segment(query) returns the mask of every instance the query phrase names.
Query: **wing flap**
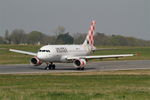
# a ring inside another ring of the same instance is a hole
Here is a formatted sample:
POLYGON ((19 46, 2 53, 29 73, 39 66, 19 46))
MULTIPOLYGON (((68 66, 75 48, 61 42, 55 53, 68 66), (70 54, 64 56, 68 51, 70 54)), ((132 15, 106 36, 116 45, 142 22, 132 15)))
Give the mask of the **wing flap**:
POLYGON ((18 50, 13 49, 9 49, 9 51, 18 53, 30 55, 35 56, 38 54, 36 53, 26 51, 18 50))

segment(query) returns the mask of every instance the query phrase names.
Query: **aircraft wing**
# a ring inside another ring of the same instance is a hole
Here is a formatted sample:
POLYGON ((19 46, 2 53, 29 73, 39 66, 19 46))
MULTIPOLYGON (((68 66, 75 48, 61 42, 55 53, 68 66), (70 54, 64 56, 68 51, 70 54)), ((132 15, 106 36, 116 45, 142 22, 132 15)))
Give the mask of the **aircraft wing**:
POLYGON ((29 55, 36 56, 37 54, 38 53, 29 52, 20 50, 10 49, 9 50, 9 51, 19 53, 29 55))
POLYGON ((116 48, 101 48, 99 49, 94 49, 91 51, 98 51, 111 50, 120 50, 116 48))
POLYGON ((91 56, 78 56, 70 57, 66 58, 69 60, 80 59, 97 59, 110 58, 118 58, 123 57, 134 56, 136 54, 120 54, 116 55, 105 55, 91 56))

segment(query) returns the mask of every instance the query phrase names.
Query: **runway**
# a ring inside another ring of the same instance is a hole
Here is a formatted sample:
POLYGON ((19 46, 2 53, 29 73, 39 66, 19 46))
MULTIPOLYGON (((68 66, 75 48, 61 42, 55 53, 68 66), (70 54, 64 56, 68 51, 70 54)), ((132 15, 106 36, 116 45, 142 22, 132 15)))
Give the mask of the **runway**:
MULTIPOLYGON (((88 62, 86 67, 83 71, 84 72, 89 71, 105 71, 122 70, 127 70, 144 69, 150 69, 150 60, 133 60, 129 61, 100 61, 92 62, 88 62)), ((11 74, 28 73, 46 73, 63 72, 82 72, 82 71, 79 70, 76 70, 76 69, 73 65, 72 63, 59 63, 57 64, 56 62, 56 69, 54 70, 46 70, 44 69, 46 65, 44 64, 40 66, 33 66, 29 64, 13 65, 0 65, 0 74, 11 74)))

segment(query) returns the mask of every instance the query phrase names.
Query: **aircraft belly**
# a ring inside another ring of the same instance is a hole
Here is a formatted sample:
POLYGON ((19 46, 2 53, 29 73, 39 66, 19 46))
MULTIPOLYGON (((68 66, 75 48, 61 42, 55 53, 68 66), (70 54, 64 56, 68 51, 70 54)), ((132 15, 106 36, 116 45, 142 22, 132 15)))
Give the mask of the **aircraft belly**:
POLYGON ((61 56, 62 55, 56 55, 52 57, 49 59, 49 60, 53 62, 60 62, 61 56))

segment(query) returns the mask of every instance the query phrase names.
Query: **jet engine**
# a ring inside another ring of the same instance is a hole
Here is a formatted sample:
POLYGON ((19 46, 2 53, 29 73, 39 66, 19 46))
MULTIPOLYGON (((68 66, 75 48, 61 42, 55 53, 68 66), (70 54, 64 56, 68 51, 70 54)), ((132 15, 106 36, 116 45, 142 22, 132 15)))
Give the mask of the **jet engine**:
POLYGON ((78 68, 84 68, 84 67, 86 64, 86 60, 84 59, 78 59, 73 61, 73 65, 78 68))
POLYGON ((32 57, 30 61, 31 63, 32 64, 35 66, 38 66, 42 64, 42 63, 43 62, 36 57, 33 57, 33 59, 32 57))

